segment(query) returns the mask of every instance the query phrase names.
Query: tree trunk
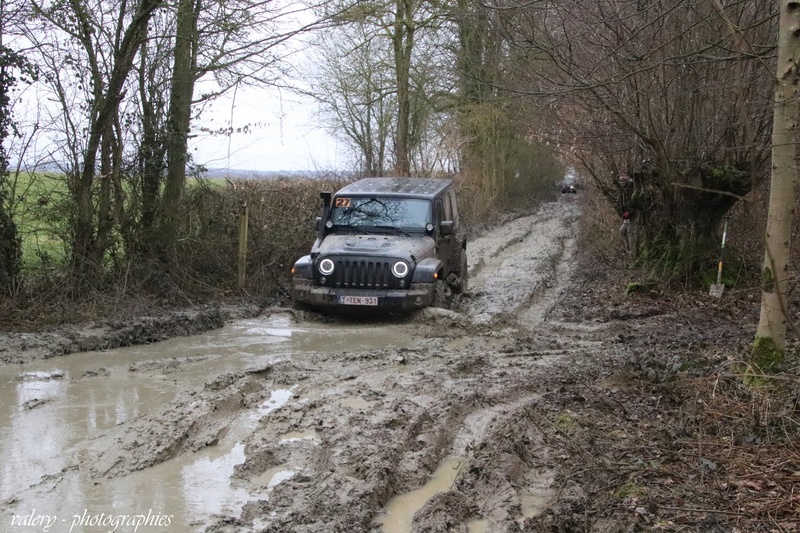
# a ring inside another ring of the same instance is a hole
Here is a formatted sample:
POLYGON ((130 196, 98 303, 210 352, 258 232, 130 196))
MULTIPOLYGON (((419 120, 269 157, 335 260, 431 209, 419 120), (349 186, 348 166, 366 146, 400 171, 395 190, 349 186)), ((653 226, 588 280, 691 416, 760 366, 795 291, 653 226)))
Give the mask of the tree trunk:
POLYGON ((131 69, 136 52, 140 46, 153 11, 160 5, 161 0, 143 0, 115 51, 113 67, 106 85, 103 81, 93 41, 95 31, 86 6, 79 0, 72 0, 71 7, 79 22, 79 38, 88 58, 92 72, 94 95, 94 106, 91 116, 87 146, 80 174, 73 179, 72 192, 75 202, 75 210, 72 258, 74 270, 80 283, 97 266, 104 252, 96 232, 93 196, 97 156, 102 144, 114 141, 103 137, 113 136, 113 127, 118 117, 124 84, 131 69))
POLYGON ((142 136, 139 149, 139 171, 141 187, 141 199, 139 227, 136 235, 132 236, 135 241, 131 243, 138 253, 151 254, 154 240, 159 195, 164 168, 165 150, 163 131, 164 127, 163 118, 165 114, 165 100, 157 91, 154 72, 148 69, 149 60, 147 43, 145 41, 140 48, 139 88, 142 111, 142 136))
POLYGON ((174 55, 173 78, 170 92, 169 113, 167 124, 167 174, 160 212, 159 253, 163 261, 170 262, 175 258, 179 222, 178 211, 185 186, 187 158, 187 142, 190 125, 191 108, 195 79, 195 56, 197 36, 197 14, 199 10, 199 1, 191 0, 180 0, 177 15, 177 29, 174 55))
POLYGON ((410 152, 411 144, 410 109, 411 105, 410 96, 410 74, 411 56, 414 41, 413 0, 396 0, 396 8, 393 39, 396 75, 398 116, 395 142, 396 172, 398 176, 410 176, 410 152))
POLYGON ((800 116, 797 85, 800 80, 798 65, 800 59, 800 2, 789 0, 781 0, 778 45, 777 82, 775 93, 772 144, 772 171, 762 285, 762 298, 760 318, 753 349, 751 363, 763 372, 772 371, 782 363, 785 355, 787 318, 787 297, 789 286, 789 264, 794 202, 794 187, 797 175, 796 150, 797 123, 800 116))

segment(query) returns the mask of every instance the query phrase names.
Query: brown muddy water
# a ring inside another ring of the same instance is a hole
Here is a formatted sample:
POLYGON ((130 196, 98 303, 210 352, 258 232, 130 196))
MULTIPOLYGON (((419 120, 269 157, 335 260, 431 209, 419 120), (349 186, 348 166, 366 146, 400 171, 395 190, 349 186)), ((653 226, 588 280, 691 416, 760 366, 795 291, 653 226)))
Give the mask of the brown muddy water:
POLYGON ((376 522, 382 525, 383 533, 411 533, 414 514, 426 504, 435 494, 450 490, 464 464, 464 459, 456 457, 448 457, 441 462, 428 483, 417 489, 405 494, 393 498, 386 507, 385 512, 376 522))
MULTIPOLYGON (((407 346, 411 341, 399 329, 381 325, 365 325, 297 323, 289 313, 234 322, 222 329, 197 336, 173 339, 161 343, 102 352, 90 352, 0 368, 0 532, 50 531, 54 532, 135 531, 140 533, 201 530, 215 514, 236 515, 246 502, 267 497, 274 486, 296 474, 290 466, 270 471, 251 482, 230 479, 236 465, 245 462, 243 441, 255 428, 259 419, 282 407, 292 396, 292 385, 272 391, 270 398, 255 410, 240 416, 221 442, 195 453, 187 453, 155 466, 117 478, 98 480, 91 478, 84 463, 91 449, 117 426, 162 409, 180 393, 202 388, 204 383, 224 373, 246 370, 289 359, 300 360, 318 353, 332 353, 407 346), (110 517, 142 515, 143 526, 111 521, 110 517)), ((300 441, 314 445, 319 439, 313 432, 279 435, 288 445, 300 441)))

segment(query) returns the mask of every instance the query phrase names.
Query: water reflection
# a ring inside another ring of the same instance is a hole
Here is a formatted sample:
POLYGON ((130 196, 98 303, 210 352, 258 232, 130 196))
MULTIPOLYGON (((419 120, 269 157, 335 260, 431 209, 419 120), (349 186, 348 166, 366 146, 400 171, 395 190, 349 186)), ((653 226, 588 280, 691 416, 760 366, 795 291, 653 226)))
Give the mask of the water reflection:
POLYGON ((31 408, 36 402, 45 403, 63 394, 66 389, 66 384, 64 380, 64 373, 59 370, 54 370, 50 372, 29 372, 21 374, 18 378, 21 382, 16 386, 17 406, 31 408))
POLYGON ((271 392, 269 399, 259 406, 258 413, 261 416, 265 416, 286 404, 293 395, 292 389, 279 389, 271 392))
POLYGON ((15 387, 15 402, 2 402, 12 411, 9 416, 11 423, 7 429, 9 438, 3 438, 0 453, 3 457, 0 480, 0 500, 4 500, 11 496, 18 487, 34 485, 39 482, 43 473, 58 472, 65 466, 62 451, 70 447, 70 432, 60 430, 62 419, 60 411, 54 408, 53 402, 57 398, 66 396, 69 388, 68 382, 63 379, 54 380, 48 378, 46 372, 25 373, 15 387))
POLYGON ((236 465, 245 463, 244 445, 238 441, 229 452, 217 458, 202 457, 182 469, 182 489, 189 513, 194 516, 210 516, 216 514, 221 514, 224 510, 229 514, 239 514, 242 505, 251 497, 246 489, 231 487, 230 478, 236 465))

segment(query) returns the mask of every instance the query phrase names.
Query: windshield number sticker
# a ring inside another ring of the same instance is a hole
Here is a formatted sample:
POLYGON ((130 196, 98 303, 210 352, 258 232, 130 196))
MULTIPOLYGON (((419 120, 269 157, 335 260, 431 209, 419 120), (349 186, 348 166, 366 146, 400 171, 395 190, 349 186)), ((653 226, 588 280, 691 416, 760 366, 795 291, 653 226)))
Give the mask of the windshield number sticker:
POLYGON ((351 205, 351 199, 349 198, 336 198, 335 201, 335 207, 340 208, 349 208, 351 205))

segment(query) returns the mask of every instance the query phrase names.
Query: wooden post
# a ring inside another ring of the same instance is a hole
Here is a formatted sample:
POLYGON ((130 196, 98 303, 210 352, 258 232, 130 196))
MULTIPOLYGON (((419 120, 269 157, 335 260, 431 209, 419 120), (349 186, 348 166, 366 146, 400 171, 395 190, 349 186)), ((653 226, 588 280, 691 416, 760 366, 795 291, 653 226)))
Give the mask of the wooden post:
POLYGON ((247 258, 248 224, 248 206, 246 202, 244 202, 240 213, 239 228, 238 268, 237 275, 237 280, 239 288, 243 288, 245 284, 246 264, 247 258))

